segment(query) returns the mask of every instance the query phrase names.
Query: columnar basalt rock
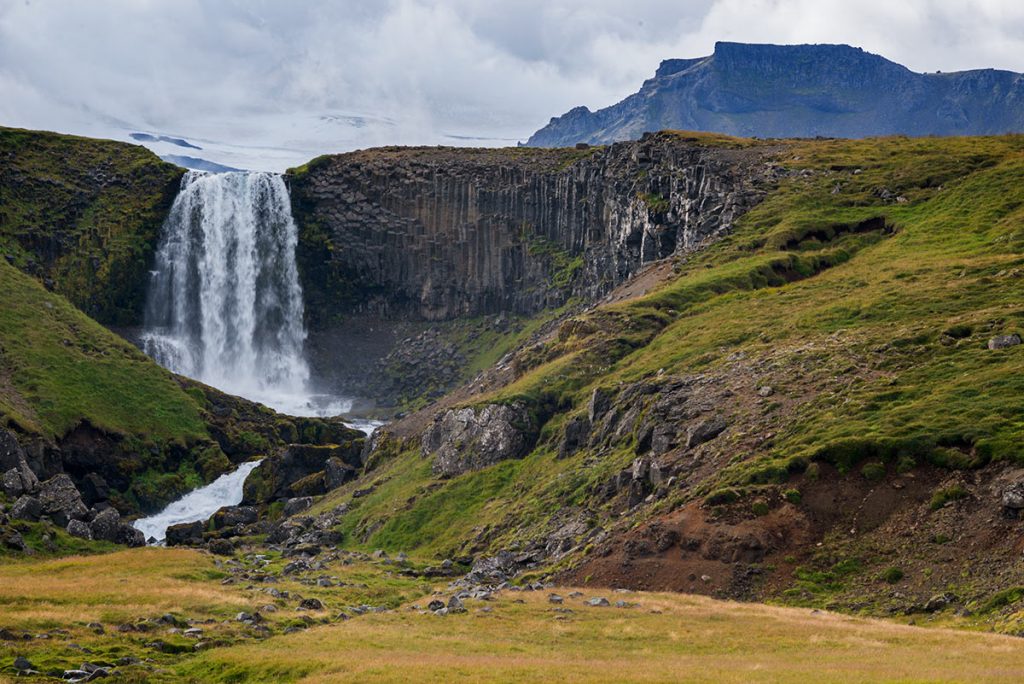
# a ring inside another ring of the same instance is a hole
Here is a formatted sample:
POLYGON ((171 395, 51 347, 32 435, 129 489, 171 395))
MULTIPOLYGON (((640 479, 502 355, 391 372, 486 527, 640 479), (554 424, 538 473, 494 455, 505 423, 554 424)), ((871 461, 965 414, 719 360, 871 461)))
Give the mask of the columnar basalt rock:
POLYGON ((436 320, 503 312, 529 314, 564 303, 573 294, 593 301, 651 261, 698 248, 730 231, 736 219, 759 200, 779 170, 768 162, 773 147, 764 145, 733 149, 707 147, 673 132, 603 148, 546 150, 509 149, 385 148, 320 158, 289 176, 294 210, 300 226, 299 259, 311 315, 325 319, 338 314, 365 313, 436 320))

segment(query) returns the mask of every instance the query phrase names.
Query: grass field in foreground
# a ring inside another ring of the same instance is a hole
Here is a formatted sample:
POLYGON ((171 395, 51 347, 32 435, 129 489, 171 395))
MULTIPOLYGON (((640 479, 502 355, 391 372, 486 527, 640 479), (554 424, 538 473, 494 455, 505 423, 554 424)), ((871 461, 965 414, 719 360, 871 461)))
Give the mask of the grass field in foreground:
POLYGON ((190 550, 140 549, 106 554, 0 565, 0 628, 38 633, 59 628, 69 632, 26 642, 0 642, 0 680, 15 673, 9 666, 16 655, 27 655, 40 669, 71 666, 85 660, 111 662, 128 655, 145 662, 119 671, 117 681, 150 682, 518 681, 658 681, 771 682, 952 681, 975 682, 1018 681, 1024 669, 1024 641, 1017 638, 959 630, 917 627, 816 611, 717 601, 695 596, 659 593, 618 593, 587 588, 584 595, 570 598, 571 588, 557 588, 565 603, 549 604, 547 592, 501 592, 493 601, 466 600, 467 613, 439 617, 419 610, 426 602, 416 581, 399 577, 392 566, 372 560, 338 564, 325 571, 350 581, 346 588, 313 588, 286 577, 272 586, 321 598, 330 609, 310 615, 328 623, 288 635, 281 632, 300 617, 290 602, 278 601, 279 611, 267 614, 268 639, 235 622, 234 613, 275 602, 253 585, 220 583, 227 574, 210 555, 190 550), (209 649, 195 652, 190 642, 164 625, 146 633, 118 633, 115 625, 167 614, 193 619, 205 631, 209 649), (390 606, 407 601, 395 610, 334 622, 334 610, 366 600, 390 606), (157 639, 185 647, 161 653, 149 645, 157 639), (584 600, 605 595, 613 606, 591 607, 584 600), (105 634, 95 634, 87 625, 95 620, 105 626, 105 634), (614 607, 620 599, 630 607, 614 607))
MULTIPOLYGON (((298 681, 302 682, 369 681, 523 681, 650 682, 689 681, 724 682, 1017 681, 1024 670, 1024 643, 1016 638, 942 629, 928 629, 807 610, 715 601, 701 597, 655 593, 605 594, 612 602, 623 600, 636 605, 626 608, 587 606, 584 598, 566 599, 564 606, 549 605, 546 592, 506 593, 494 602, 467 602, 468 613, 441 618, 407 609, 267 640, 263 643, 205 652, 182 670, 200 681, 298 681)), ((588 589, 588 597, 602 594, 588 589)))

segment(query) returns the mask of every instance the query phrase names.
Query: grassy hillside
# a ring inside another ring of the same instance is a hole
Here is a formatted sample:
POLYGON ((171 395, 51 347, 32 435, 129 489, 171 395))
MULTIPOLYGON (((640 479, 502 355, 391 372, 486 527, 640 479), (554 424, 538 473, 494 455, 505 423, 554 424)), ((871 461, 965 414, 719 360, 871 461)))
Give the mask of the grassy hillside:
POLYGON ((6 263, 0 263, 0 287, 6 295, 0 314, 0 360, 0 414, 7 425, 55 441, 84 420, 102 431, 142 436, 151 441, 179 440, 184 443, 207 437, 197 400, 184 391, 172 376, 130 344, 87 317, 62 297, 47 292, 41 284, 6 263))
POLYGON ((144 302, 147 272, 157 240, 159 228, 177 190, 183 169, 164 162, 147 149, 136 145, 43 132, 0 128, 0 254, 23 270, 40 278, 85 312, 104 323, 128 324, 139 320, 144 302))
POLYGON ((96 471, 117 491, 111 500, 125 512, 151 511, 232 468, 232 463, 266 453, 290 439, 317 441, 339 432, 336 426, 321 430, 326 423, 317 419, 289 419, 263 407, 169 373, 126 341, 95 322, 62 297, 46 290, 37 280, 0 261, 0 290, 5 294, 0 306, 0 425, 21 434, 21 442, 57 451, 64 467, 75 479, 96 471))
MULTIPOLYGON (((995 480, 1024 462, 1024 346, 992 350, 986 344, 994 336, 1024 331, 1024 136, 786 142, 777 160, 787 175, 765 201, 743 218, 734 234, 706 251, 676 260, 676 276, 646 294, 603 305, 567 321, 547 341, 518 351, 515 381, 461 401, 468 405, 524 400, 545 423, 537 445, 528 457, 444 481, 434 480, 416 442, 396 440, 379 452, 376 491, 355 500, 344 527, 353 543, 450 555, 542 543, 567 523, 579 521, 595 538, 632 539, 650 524, 692 526, 693 515, 713 527, 749 525, 762 530, 774 516, 790 517, 792 545, 770 555, 753 596, 771 596, 799 584, 799 575, 856 556, 861 583, 851 604, 874 590, 886 556, 919 570, 915 592, 937 591, 946 577, 966 596, 981 597, 1024 580, 1020 567, 1006 559, 988 582, 970 575, 967 546, 927 546, 928 535, 975 535, 1000 514, 995 480), (640 433, 654 400, 638 399, 619 410, 633 420, 565 459, 557 455, 568 419, 585 415, 591 394, 599 387, 623 403, 627 388, 653 388, 633 394, 656 396, 674 381, 687 385, 700 413, 722 415, 729 425, 721 437, 696 449, 678 445, 660 458, 679 476, 671 488, 633 509, 601 492, 606 482, 648 449, 640 433), (894 511, 870 503, 883 490, 912 492, 919 498, 902 504, 915 535, 897 545, 891 529, 877 526, 894 511), (850 522, 878 535, 855 549, 845 541, 812 546, 850 522), (800 500, 801 486, 810 492, 821 477, 831 482, 834 516, 800 500), (841 503, 858 492, 868 500, 841 503)), ((686 586, 690 567, 665 578, 652 569, 652 586, 686 586)), ((627 556, 620 575, 604 575, 603 581, 640 581, 627 556)), ((571 568, 595 550, 586 545, 560 562, 571 568)), ((694 589, 735 595, 728 582, 694 589)), ((1014 553, 986 537, 993 558, 1014 553)), ((819 601, 833 600, 846 580, 835 582, 819 601)), ((600 570, 582 560, 577 580, 600 570)), ((350 489, 338 491, 326 506, 351 497, 350 489)), ((657 556, 662 570, 679 549, 657 556)))

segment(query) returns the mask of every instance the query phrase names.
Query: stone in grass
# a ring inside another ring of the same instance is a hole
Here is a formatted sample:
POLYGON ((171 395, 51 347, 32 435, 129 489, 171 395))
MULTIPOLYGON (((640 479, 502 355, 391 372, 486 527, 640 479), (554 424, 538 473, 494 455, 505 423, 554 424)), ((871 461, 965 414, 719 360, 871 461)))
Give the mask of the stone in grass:
POLYGON ((611 605, 607 598, 603 597, 596 597, 589 599, 586 603, 591 606, 596 607, 607 607, 611 605))
POLYGON ((324 605, 318 598, 308 598, 300 601, 298 608, 305 610, 313 610, 318 611, 324 609, 324 605))
POLYGON ((554 604, 563 604, 563 598, 559 595, 555 594, 551 594, 548 598, 548 602, 554 604))
POLYGON ((35 669, 32 663, 28 659, 23 656, 19 656, 14 659, 13 667, 20 672, 26 672, 31 671, 35 669))
POLYGON ((69 535, 79 538, 88 540, 92 540, 92 533, 88 524, 83 521, 77 520, 72 520, 68 522, 66 530, 69 535))
POLYGON ((38 498, 27 495, 23 495, 14 503, 10 511, 11 518, 32 521, 38 521, 42 514, 42 505, 38 498))
POLYGON ((460 613, 466 611, 464 604, 462 600, 456 596, 452 596, 447 605, 447 609, 449 613, 460 613))
POLYGON ((223 539, 214 539, 208 545, 208 550, 212 553, 225 556, 233 556, 236 550, 229 540, 223 539))
POLYGON ((445 602, 435 599, 428 604, 427 609, 433 612, 435 612, 441 609, 445 608, 445 602))
POLYGON ((1010 334, 996 336, 990 339, 987 344, 988 350, 995 350, 1004 349, 1015 346, 1020 345, 1022 341, 1021 338, 1018 334, 1010 334))

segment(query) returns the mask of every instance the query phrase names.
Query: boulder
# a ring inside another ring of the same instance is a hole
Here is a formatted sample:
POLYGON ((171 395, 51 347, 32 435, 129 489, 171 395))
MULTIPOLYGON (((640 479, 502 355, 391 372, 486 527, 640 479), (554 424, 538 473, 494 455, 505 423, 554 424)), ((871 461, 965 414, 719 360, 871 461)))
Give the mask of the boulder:
POLYGON ((48 515, 57 525, 65 527, 71 519, 81 520, 88 515, 88 509, 84 503, 78 490, 69 476, 62 473, 47 480, 40 485, 39 499, 42 506, 44 515, 48 515))
POLYGON ((12 506, 10 512, 10 516, 15 519, 31 521, 38 521, 42 514, 43 510, 41 502, 36 498, 29 495, 22 495, 12 506))
POLYGON ((520 458, 526 454, 535 442, 537 434, 537 427, 525 404, 518 402, 512 404, 490 404, 478 409, 472 408, 451 409, 438 415, 423 434, 422 449, 424 456, 433 458, 432 472, 439 477, 451 477, 467 472, 481 469, 507 459, 520 458))
POLYGON ((692 448, 712 440, 720 435, 728 426, 724 420, 718 417, 712 417, 701 422, 689 429, 687 436, 687 447, 692 448))
POLYGON ((71 520, 67 525, 66 530, 69 535, 79 538, 88 540, 92 540, 92 534, 90 526, 85 522, 78 520, 71 520))
POLYGON ((127 523, 121 523, 118 528, 116 542, 132 548, 142 547, 146 546, 146 539, 144 533, 140 530, 127 523))
POLYGON ((230 556, 234 555, 235 549, 229 540, 223 539, 215 539, 210 542, 208 546, 209 551, 218 555, 230 556))
POLYGON ((6 429, 0 427, 0 471, 6 471, 17 467, 26 461, 24 453, 14 434, 6 429))
POLYGON ((676 445, 676 432, 674 427, 670 425, 660 424, 653 429, 651 440, 651 450, 654 455, 661 455, 666 453, 673 449, 676 445))
POLYGON ((595 388, 588 404, 588 418, 590 423, 594 423, 605 415, 611 406, 611 395, 607 389, 595 388))
POLYGON ((34 474, 31 470, 26 466, 8 469, 3 475, 2 480, 2 488, 7 497, 16 498, 24 494, 33 493, 38 487, 38 481, 34 474))
POLYGON ((1009 334, 1007 335, 1001 335, 993 337, 988 341, 987 345, 988 349, 993 350, 1005 349, 1011 347, 1016 346, 1021 344, 1021 337, 1017 334, 1009 334))
POLYGON ((1003 491, 1001 499, 1002 506, 1006 509, 1017 511, 1024 509, 1024 481, 1019 481, 1009 486, 1003 491))
POLYGON ((204 533, 206 526, 201 520, 196 522, 184 523, 169 526, 166 531, 165 536, 165 542, 167 546, 181 546, 185 545, 196 546, 202 543, 204 533))
POLYGON ((12 528, 0 528, 0 542, 4 547, 19 551, 26 551, 28 547, 20 533, 16 530, 12 528))
POLYGON ((312 497, 298 497, 287 500, 284 505, 282 513, 287 518, 307 510, 312 506, 313 502, 312 497))
POLYGON ((255 523, 258 519, 258 514, 256 508, 252 506, 225 506, 216 511, 211 518, 213 528, 217 530, 255 523))
POLYGON ((113 508, 107 508, 96 515, 90 525, 93 539, 107 542, 117 543, 119 538, 119 529, 121 525, 121 521, 120 516, 117 510, 113 508))

